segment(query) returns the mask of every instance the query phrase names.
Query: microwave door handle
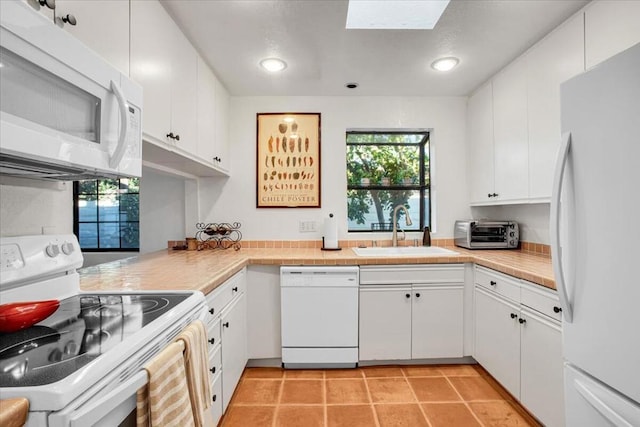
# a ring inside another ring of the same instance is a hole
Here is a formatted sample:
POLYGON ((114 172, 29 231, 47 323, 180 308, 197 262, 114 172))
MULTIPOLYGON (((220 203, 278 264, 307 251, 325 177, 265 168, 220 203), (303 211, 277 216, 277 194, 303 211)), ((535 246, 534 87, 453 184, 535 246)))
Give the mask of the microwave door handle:
POLYGON ((562 260, 562 251, 560 247, 560 200, 563 184, 563 178, 568 158, 571 141, 571 134, 567 132, 562 135, 562 139, 554 174, 554 178, 550 208, 550 231, 552 258, 552 264, 559 298, 562 309, 563 318, 567 322, 572 323, 572 307, 568 292, 562 260))
POLYGON ((112 169, 116 169, 120 163, 125 152, 126 144, 127 131, 129 127, 129 116, 127 112, 127 107, 126 100, 122 91, 118 84, 112 80, 110 85, 118 103, 120 114, 120 123, 121 123, 117 146, 112 155, 110 156, 109 165, 112 169))
POLYGON ((72 427, 83 427, 103 418, 120 405, 127 399, 131 398, 132 395, 135 400, 137 390, 148 382, 148 376, 147 371, 143 369, 118 387, 107 394, 88 403, 82 406, 80 410, 74 411, 71 415, 69 425, 72 427))

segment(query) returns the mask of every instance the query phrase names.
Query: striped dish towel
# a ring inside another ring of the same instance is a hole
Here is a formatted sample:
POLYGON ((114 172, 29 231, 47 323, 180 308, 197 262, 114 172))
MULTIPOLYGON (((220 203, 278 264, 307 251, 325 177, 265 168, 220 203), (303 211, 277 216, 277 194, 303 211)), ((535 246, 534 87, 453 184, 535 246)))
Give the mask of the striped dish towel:
POLYGON ((189 390, 187 385, 185 364, 183 354, 185 344, 181 341, 170 344, 155 357, 144 367, 148 371, 149 382, 137 391, 137 427, 154 427, 158 426, 169 427, 173 426, 180 427, 186 427, 195 426, 190 400, 189 390))
POLYGON ((212 400, 211 384, 209 381, 208 368, 207 335, 204 323, 200 320, 196 320, 183 330, 181 334, 177 337, 177 341, 183 341, 185 346, 185 350, 184 354, 188 387, 191 398, 191 405, 193 412, 194 419, 196 427, 215 427, 212 414, 210 409, 212 400))

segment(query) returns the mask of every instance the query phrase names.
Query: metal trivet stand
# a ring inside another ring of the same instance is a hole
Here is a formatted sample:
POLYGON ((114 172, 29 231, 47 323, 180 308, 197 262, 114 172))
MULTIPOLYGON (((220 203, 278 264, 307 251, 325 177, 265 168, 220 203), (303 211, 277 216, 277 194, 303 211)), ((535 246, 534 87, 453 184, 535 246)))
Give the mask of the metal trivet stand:
POLYGON ((233 223, 197 223, 196 226, 197 230, 195 237, 198 243, 198 250, 207 249, 227 249, 232 248, 237 251, 241 248, 241 243, 242 235, 240 231, 241 224, 238 221, 233 223))

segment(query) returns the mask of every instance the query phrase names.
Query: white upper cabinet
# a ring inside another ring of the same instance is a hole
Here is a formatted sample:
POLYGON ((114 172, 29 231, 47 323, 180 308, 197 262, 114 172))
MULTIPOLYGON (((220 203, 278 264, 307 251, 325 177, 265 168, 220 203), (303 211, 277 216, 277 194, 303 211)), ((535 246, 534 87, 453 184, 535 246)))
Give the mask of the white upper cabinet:
POLYGON ((470 197, 472 203, 485 203, 491 200, 494 187, 494 158, 493 109, 492 83, 489 82, 476 91, 469 99, 467 106, 467 124, 468 162, 470 197))
POLYGON ((493 79, 494 172, 495 184, 493 199, 502 202, 526 201, 528 197, 528 134, 526 57, 522 57, 512 63, 493 79))
POLYGON ((161 5, 154 1, 134 1, 131 5, 131 77, 142 85, 144 90, 143 131, 145 138, 155 143, 164 143, 175 147, 188 153, 195 153, 196 141, 196 95, 197 53, 161 5))
MULTIPOLYGON (((75 26, 66 23, 62 27, 80 40, 123 73, 129 76, 129 0, 57 0, 56 5, 56 17, 74 16, 77 22, 75 26)), ((45 8, 46 13, 50 11, 45 8)))
POLYGON ((223 170, 228 171, 230 167, 229 158, 229 114, 229 93, 219 80, 216 80, 216 119, 215 123, 216 131, 216 155, 214 158, 218 167, 223 170))
POLYGON ((198 57, 197 80, 197 100, 198 122, 197 127, 198 131, 197 146, 197 154, 204 160, 210 162, 214 162, 215 153, 216 125, 216 91, 217 79, 201 57, 198 57))
POLYGON ((583 14, 577 14, 551 33, 530 50, 526 57, 527 68, 526 72, 528 91, 527 101, 528 121, 529 196, 530 201, 546 202, 550 200, 555 159, 560 140, 561 127, 560 122, 560 83, 584 71, 584 33, 583 14))
POLYGON ((585 50, 586 54, 585 63, 588 69, 624 50, 640 42, 640 1, 618 0, 595 1, 585 8, 585 50))

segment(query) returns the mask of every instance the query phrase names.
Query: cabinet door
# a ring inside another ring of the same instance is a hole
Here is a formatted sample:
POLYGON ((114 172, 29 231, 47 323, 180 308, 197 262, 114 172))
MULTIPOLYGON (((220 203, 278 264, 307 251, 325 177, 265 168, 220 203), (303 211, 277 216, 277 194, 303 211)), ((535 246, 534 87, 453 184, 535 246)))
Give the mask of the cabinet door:
POLYGON ((216 134, 215 129, 215 102, 216 96, 215 92, 216 86, 216 79, 214 75, 202 58, 198 56, 197 83, 197 128, 198 132, 196 152, 198 156, 207 162, 212 163, 215 156, 215 140, 216 134))
POLYGON ((236 386, 247 363, 247 345, 246 338, 247 334, 246 319, 246 298, 244 293, 236 298, 229 306, 224 309, 221 315, 222 337, 222 385, 223 411, 225 411, 232 396, 236 386))
POLYGON ((215 130, 216 134, 215 143, 215 155, 218 159, 215 163, 218 167, 226 171, 230 170, 229 147, 229 93, 219 80, 216 79, 215 118, 215 130))
POLYGON ((529 120, 529 197, 531 201, 546 202, 551 196, 552 180, 561 133, 560 116, 560 83, 584 71, 584 24, 582 14, 578 14, 560 26, 531 49, 527 55, 527 67, 528 101, 527 105, 529 120))
POLYGON ((559 323, 527 309, 523 309, 521 315, 525 322, 521 326, 521 387, 520 402, 546 426, 564 426, 564 418, 563 362, 561 328, 559 323))
POLYGON ((171 86, 171 131, 175 134, 180 136, 178 140, 168 142, 189 154, 196 155, 197 137, 197 116, 196 112, 197 98, 197 52, 175 24, 165 31, 172 33, 170 47, 172 63, 171 86))
POLYGON ((493 199, 499 202, 520 200, 525 202, 528 197, 528 154, 527 85, 526 62, 522 57, 513 62, 493 79, 494 170, 495 190, 496 195, 493 199))
POLYGON ((406 360, 411 358, 411 288, 407 286, 368 286, 360 288, 359 339, 359 360, 406 360))
POLYGON ((493 199, 488 195, 494 193, 494 167, 493 126, 493 114, 492 85, 490 81, 470 97, 468 103, 467 119, 468 167, 468 182, 470 190, 470 199, 472 204, 487 203, 493 199))
POLYGON ((463 357, 463 284, 458 285, 438 286, 413 286, 412 324, 411 328, 412 338, 412 359, 458 357, 463 357))
POLYGON ((61 17, 71 14, 76 18, 77 22, 75 26, 66 24, 62 27, 96 52, 125 75, 129 76, 129 0, 57 0, 56 5, 56 16, 61 17))
POLYGON ((172 39, 175 33, 175 24, 158 1, 132 1, 131 6, 131 77, 143 87, 144 106, 143 113, 143 132, 146 136, 150 136, 157 142, 167 142, 167 135, 171 130, 171 83, 172 61, 171 53, 172 39))
POLYGON ((520 326, 518 322, 519 316, 519 307, 476 286, 474 295, 475 299, 475 347, 474 358, 513 395, 518 398, 520 394, 520 326))
POLYGON ((586 70, 626 49, 640 42, 640 1, 617 0, 608 0, 592 2, 585 10, 585 56, 586 70))

